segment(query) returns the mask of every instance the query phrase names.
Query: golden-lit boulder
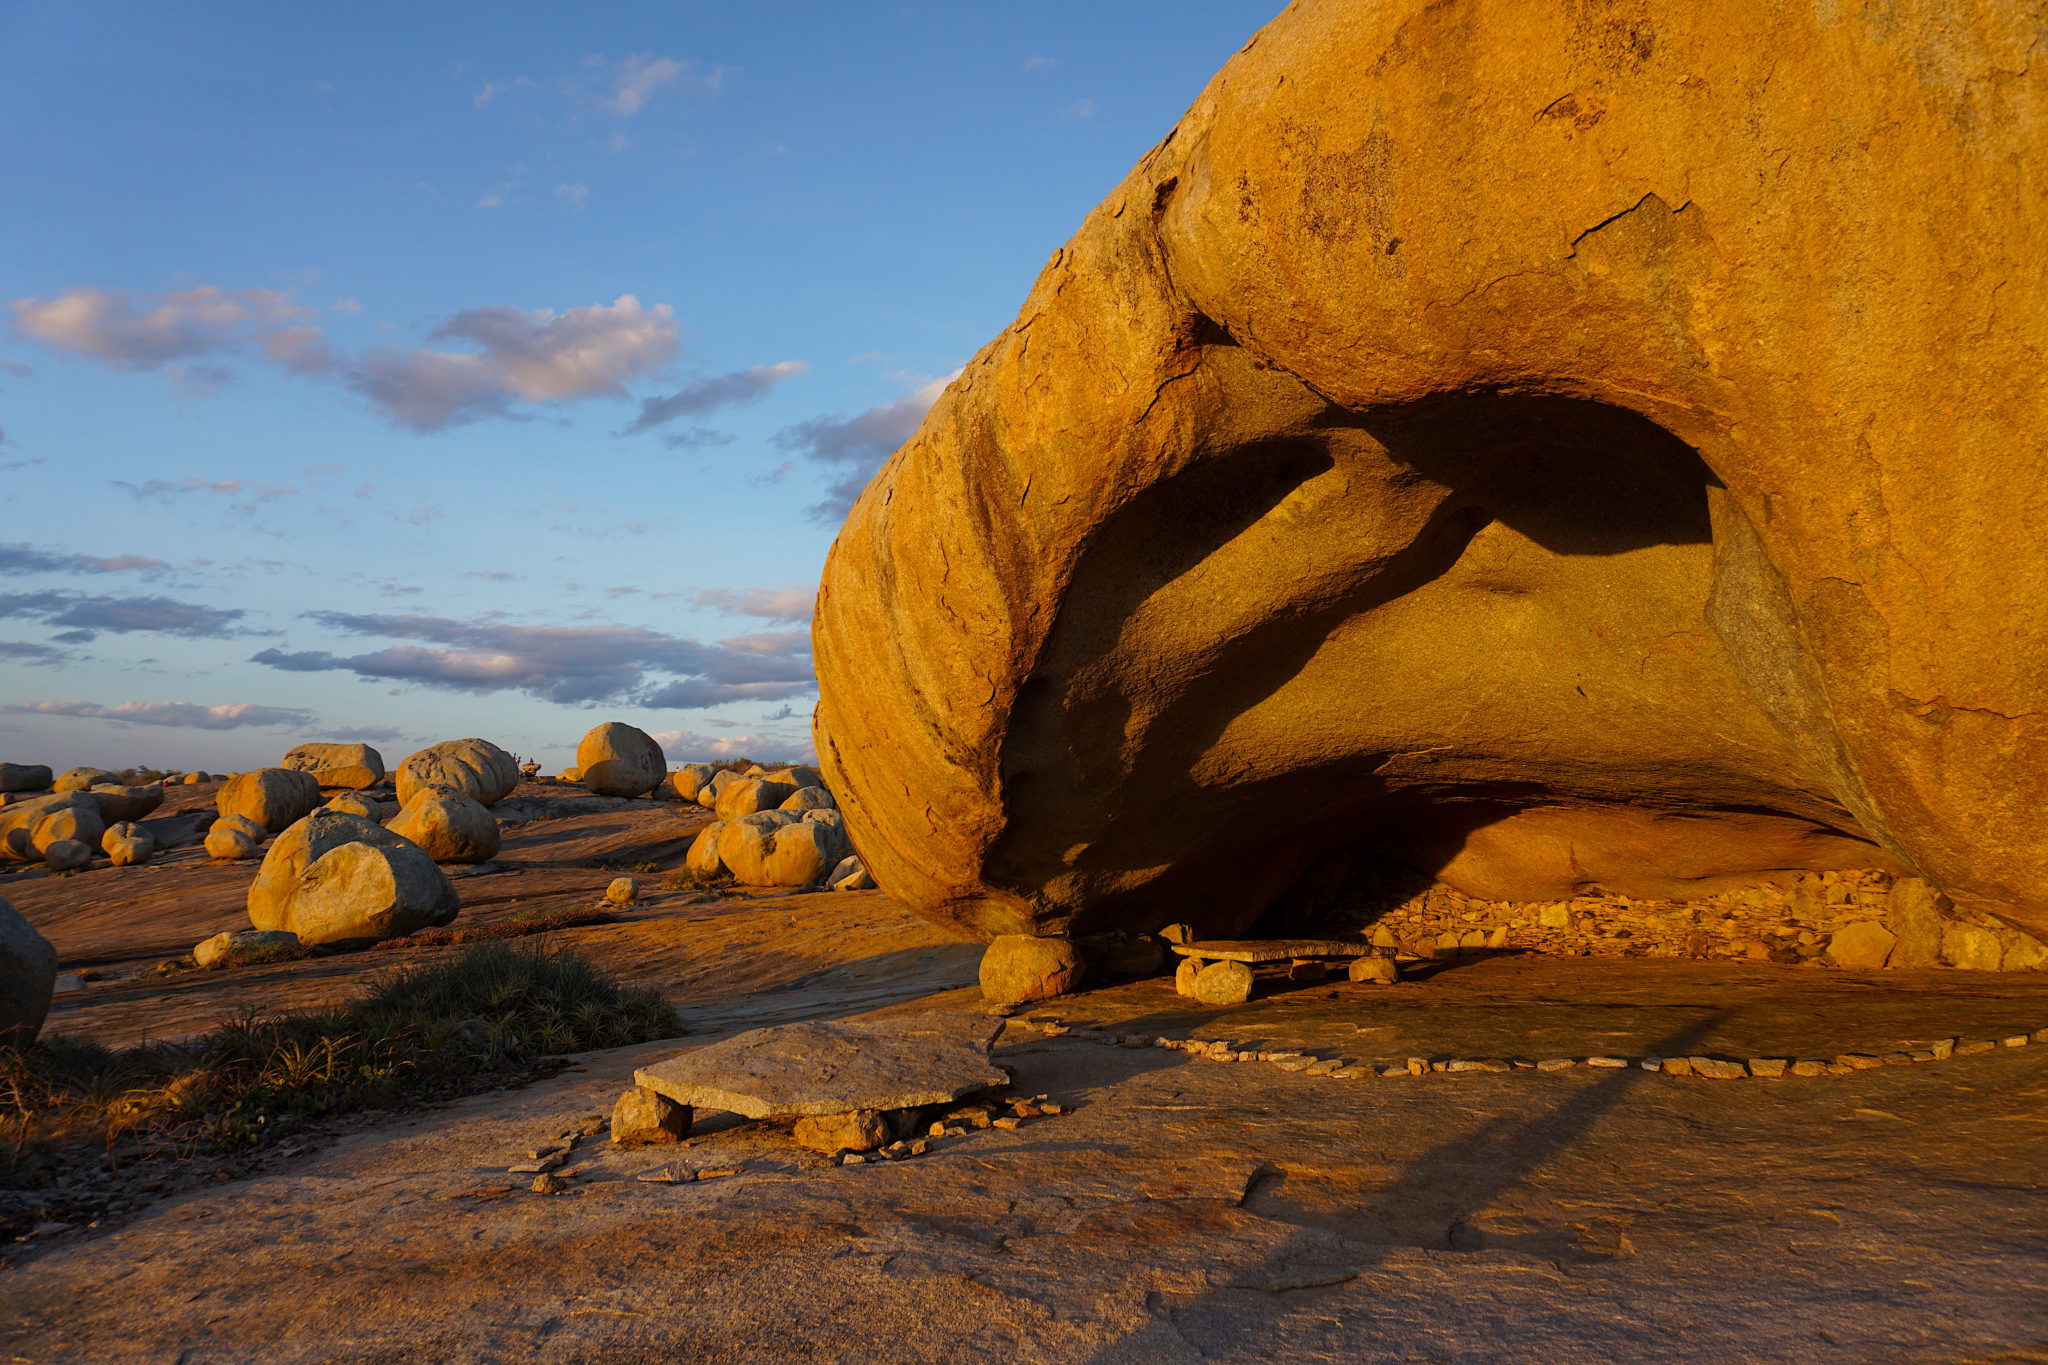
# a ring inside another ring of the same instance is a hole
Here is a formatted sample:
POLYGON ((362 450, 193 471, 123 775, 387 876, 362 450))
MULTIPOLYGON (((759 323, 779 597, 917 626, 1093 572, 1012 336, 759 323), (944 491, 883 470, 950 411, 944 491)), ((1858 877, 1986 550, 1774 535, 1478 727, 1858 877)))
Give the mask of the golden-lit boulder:
POLYGON ((820 760, 869 868, 905 904, 988 937, 1189 922, 1206 935, 1247 929, 1321 859, 1350 850, 1488 899, 1555 899, 1592 887, 1641 896, 1698 895, 1789 868, 1910 869, 1968 909, 2048 931, 2048 539, 2048 386, 2040 382, 2048 277, 2040 267, 2048 100, 2031 9, 1981 0, 1930 9, 1645 0, 1623 8, 1507 0, 1305 0, 1271 22, 1050 261, 1014 322, 969 364, 855 506, 826 567, 815 630, 820 760))

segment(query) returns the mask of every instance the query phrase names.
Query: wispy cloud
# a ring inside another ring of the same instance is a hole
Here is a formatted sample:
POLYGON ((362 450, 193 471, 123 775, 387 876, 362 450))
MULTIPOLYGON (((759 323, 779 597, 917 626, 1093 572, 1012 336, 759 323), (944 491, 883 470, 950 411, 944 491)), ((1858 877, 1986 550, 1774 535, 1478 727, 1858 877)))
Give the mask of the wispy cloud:
POLYGON ((473 106, 482 109, 503 97, 525 91, 552 92, 557 98, 566 98, 574 108, 628 121, 637 116, 665 92, 676 91, 705 100, 718 94, 733 68, 642 52, 614 60, 595 54, 585 57, 577 70, 568 75, 543 80, 520 74, 503 80, 487 80, 472 97, 473 106))
POLYGON ((60 667, 71 660, 72 655, 68 652, 49 645, 26 642, 0 641, 0 658, 20 661, 27 667, 60 667))
MULTIPOLYGON (((12 302, 14 331, 52 348, 129 372, 169 367, 190 392, 212 392, 233 377, 223 361, 251 357, 302 377, 341 384, 400 426, 427 433, 487 417, 514 415, 520 405, 562 404, 627 396, 626 382, 648 376, 673 360, 681 346, 678 324, 669 305, 644 305, 630 293, 611 302, 557 310, 496 305, 464 310, 434 327, 427 340, 458 343, 455 349, 380 347, 352 356, 330 344, 323 329, 306 320, 314 313, 275 289, 230 290, 203 286, 167 294, 140 294, 81 287, 52 299, 23 298, 12 302)), ((199 481, 156 480, 135 486, 156 493, 198 490, 199 481)))
POLYGON ((407 737, 406 732, 396 727, 372 726, 354 726, 329 729, 317 733, 316 738, 335 742, 386 743, 407 737))
POLYGON ((727 614, 754 616, 770 621, 808 622, 814 614, 817 591, 815 586, 790 585, 781 587, 756 587, 733 589, 704 589, 693 593, 689 600, 696 605, 708 607, 727 614))
POLYGON ((138 501, 168 503, 174 498, 197 494, 203 494, 228 499, 237 511, 253 512, 262 505, 303 491, 297 485, 279 485, 239 479, 214 481, 188 476, 177 479, 153 479, 139 483, 123 480, 111 480, 112 486, 123 489, 138 501))
POLYGON ((130 555, 103 557, 38 549, 26 543, 0 544, 0 574, 21 574, 43 572, 69 573, 156 572, 168 568, 165 562, 148 556, 130 555))
POLYGON ((363 677, 473 693, 518 690, 554 703, 579 704, 615 699, 652 707, 700 707, 733 700, 778 699, 803 694, 815 688, 806 640, 780 651, 736 648, 624 625, 520 626, 489 617, 464 622, 441 617, 314 612, 306 618, 332 631, 404 641, 364 654, 266 649, 251 661, 293 672, 344 671, 363 677))
POLYGON ((87 643, 99 632, 150 632, 193 638, 211 638, 264 633, 242 629, 236 625, 247 613, 240 609, 222 609, 160 596, 139 597, 95 596, 60 589, 0 595, 0 617, 27 617, 40 619, 45 626, 68 628, 67 633, 54 638, 65 643, 87 643))
POLYGON ((507 414, 516 403, 557 403, 626 395, 625 381, 649 374, 674 358, 681 342, 672 308, 666 305, 643 307, 633 295, 623 295, 611 304, 579 307, 561 313, 497 306, 466 310, 437 327, 429 339, 463 340, 479 348, 472 352, 378 349, 353 364, 345 382, 393 421, 419 431, 435 431, 483 417, 507 414))
POLYGON ((782 380, 807 372, 809 366, 803 362, 791 360, 739 370, 690 382, 670 394, 642 400, 639 415, 618 434, 631 435, 655 428, 682 416, 699 416, 723 407, 758 401, 782 380))
POLYGON ((243 703, 207 705, 182 702, 148 702, 126 701, 110 707, 78 699, 8 704, 5 709, 12 713, 62 716, 137 724, 221 731, 248 727, 261 728, 302 727, 312 723, 314 713, 304 709, 243 703))
POLYGON ((950 375, 921 382, 912 392, 857 414, 818 417, 785 429, 776 436, 777 445, 841 470, 829 485, 824 499, 806 510, 813 519, 832 525, 843 519, 858 495, 889 455, 914 433, 928 411, 959 371, 950 375))

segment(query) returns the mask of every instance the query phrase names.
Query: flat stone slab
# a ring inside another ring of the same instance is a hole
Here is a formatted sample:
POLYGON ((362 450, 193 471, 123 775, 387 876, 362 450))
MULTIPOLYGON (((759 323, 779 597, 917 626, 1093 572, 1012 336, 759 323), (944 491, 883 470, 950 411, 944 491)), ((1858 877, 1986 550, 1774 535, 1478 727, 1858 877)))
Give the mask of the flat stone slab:
POLYGON ((862 1022, 803 1022, 749 1031, 636 1071, 636 1083, 684 1105, 736 1113, 751 1118, 839 1114, 859 1110, 887 1110, 950 1102, 973 1092, 1006 1083, 1009 1077, 990 1062, 988 1054, 1003 1021, 988 1015, 933 1011, 862 1022))
POLYGON ((1251 963, 1298 959, 1363 957, 1376 951, 1371 945, 1352 942, 1303 939, 1299 940, 1247 941, 1201 941, 1170 945, 1174 952, 1186 957, 1210 961, 1233 961, 1251 963))

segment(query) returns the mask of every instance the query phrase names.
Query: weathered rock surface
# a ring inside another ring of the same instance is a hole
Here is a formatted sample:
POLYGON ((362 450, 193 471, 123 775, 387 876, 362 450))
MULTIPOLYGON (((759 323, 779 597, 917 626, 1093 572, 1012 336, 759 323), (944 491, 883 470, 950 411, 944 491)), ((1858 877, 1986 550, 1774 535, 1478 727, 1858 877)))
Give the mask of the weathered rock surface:
POLYGON ((92 767, 75 767, 57 776, 53 785, 57 792, 84 790, 100 784, 119 784, 119 775, 110 771, 92 767))
POLYGON ((399 808, 395 802, 381 801, 360 791, 350 790, 335 796, 326 803, 327 808, 338 810, 380 823, 387 821, 398 813, 399 808))
POLYGON ((311 774, 284 768, 263 768, 242 773, 224 785, 215 798, 216 808, 222 816, 239 815, 254 821, 269 833, 277 833, 298 821, 321 804, 319 784, 311 774))
POLYGON ((2048 931, 2048 542, 2009 532, 2048 520, 2048 388, 2032 381, 2048 310, 2037 214, 2048 118, 2029 70, 2030 12, 1976 0, 1935 11, 1647 0, 1632 7, 1324 1, 1292 6, 1245 47, 1046 268, 1012 328, 983 349, 864 493, 831 552, 816 622, 821 763, 877 877, 908 905, 986 936, 1197 919, 1204 935, 1242 932, 1320 855, 1363 838, 1387 857, 1489 900, 1562 900, 1584 885, 1650 897, 1731 885, 1777 869, 1880 866, 1917 871, 1962 906, 2048 931))
POLYGON ((644 730, 619 722, 606 722, 590 730, 579 743, 576 755, 583 785, 595 794, 628 798, 645 796, 665 780, 667 762, 659 745, 644 730))
POLYGON ((116 867, 145 864, 157 849, 154 837, 137 822, 121 822, 108 827, 100 842, 100 847, 116 867))
POLYGON ((276 930, 242 930, 221 932, 195 945, 192 954, 195 964, 202 968, 237 965, 241 962, 261 959, 278 950, 296 947, 300 942, 294 933, 276 930))
POLYGON ((0 793, 37 792, 48 790, 52 787, 53 779, 51 769, 45 765, 27 765, 0 761, 0 793))
POLYGON ((799 788, 776 807, 780 809, 800 812, 817 809, 836 809, 836 802, 824 786, 813 785, 799 788))
POLYGON ((1825 955, 1837 966, 1850 969, 1877 969, 1885 966, 1899 940, 1882 925, 1873 921, 1863 921, 1843 927, 1829 941, 1825 955))
POLYGON ((993 1003, 1020 1004, 1046 999, 1071 992, 1080 981, 1084 967, 1073 942, 1067 938, 1002 935, 992 940, 984 953, 978 974, 983 997, 993 1003))
POLYGON ((437 863, 482 863, 495 856, 502 845, 501 827, 490 811, 463 791, 446 787, 419 788, 385 827, 390 832, 412 842, 437 863))
POLYGON ((420 788, 446 786, 465 791, 482 805, 491 807, 511 792, 521 776, 511 754, 487 740, 472 738, 440 742, 405 758, 396 772, 396 794, 402 807, 420 788))
POLYGON ((384 779, 386 769, 381 753, 371 745, 356 743, 306 743, 294 747, 282 758, 281 767, 310 774, 321 788, 343 788, 359 790, 373 786, 384 779))
POLYGON ((931 1011, 868 1021, 830 1023, 806 1022, 749 1031, 636 1071, 636 1083, 684 1105, 737 1113, 750 1118, 843 1114, 858 1110, 887 1110, 948 1102, 973 1092, 1004 1084, 1008 1078, 990 1063, 989 1053, 1002 1021, 981 1014, 931 1011))
POLYGON ((50 840, 44 850, 44 863, 51 871, 67 871, 85 867, 93 858, 93 846, 73 837, 50 840))
POLYGON ((48 1012, 57 971, 58 959, 55 949, 6 899, 0 899, 0 1047, 21 1047, 33 1042, 48 1012))
POLYGON ((459 904, 454 886, 429 856, 408 840, 386 828, 343 812, 322 808, 288 829, 273 844, 248 892, 247 905, 251 924, 258 929, 291 931, 306 944, 364 941, 395 937, 454 920, 459 904))

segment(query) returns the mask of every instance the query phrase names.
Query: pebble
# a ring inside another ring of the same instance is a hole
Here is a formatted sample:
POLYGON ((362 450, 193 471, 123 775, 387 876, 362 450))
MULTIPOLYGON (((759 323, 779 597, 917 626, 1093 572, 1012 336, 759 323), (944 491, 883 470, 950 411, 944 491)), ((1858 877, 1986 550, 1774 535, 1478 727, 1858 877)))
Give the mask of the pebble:
POLYGON ((1652 1056, 1641 1060, 1639 1064, 1642 1069, 1649 1071, 1657 1071, 1661 1069, 1663 1064, 1663 1058, 1652 1056))
POLYGON ((1050 1116, 1064 1115, 1067 1111, 1064 1105, 1054 1102, 1042 1102, 1039 1106, 1044 1114, 1050 1116))
POLYGON ((1287 1072, 1304 1072, 1317 1063, 1315 1059, 1297 1056, 1275 1063, 1280 1070, 1287 1072))
POLYGON ((1694 1075, 1711 1079, 1731 1079, 1742 1078, 1748 1074, 1745 1064, 1741 1062, 1708 1057, 1694 1057, 1690 1059, 1694 1075))
POLYGON ((1879 1059, 1886 1065, 1911 1065, 1913 1060, 1910 1054, 1904 1051, 1884 1053, 1879 1059))
POLYGON ((1675 1075, 1693 1075, 1692 1059, 1684 1057, 1663 1058, 1661 1070, 1665 1073, 1675 1075))
POLYGON ((2048 1042, 2048 1026, 2040 1029, 2035 1030, 2031 1036, 2036 1041, 2048 1042))
POLYGON ((1327 1059, 1314 1063, 1306 1068, 1306 1073, 1311 1076, 1319 1077, 1328 1076, 1343 1068, 1344 1064, 1341 1060, 1333 1059, 1327 1059))
POLYGON ((2003 1038, 2003 1046, 2011 1048, 2026 1046, 2030 1040, 2027 1034, 2019 1034, 2003 1038))
POLYGON ((1952 1055, 1956 1057, 1962 1057, 1980 1054, 1994 1049, 1998 1045, 1990 1040, 1978 1040, 1967 1042, 1960 1042, 1955 1045, 1952 1055))
POLYGON ((708 1168, 696 1171, 696 1179, 702 1180, 735 1176, 741 1173, 742 1168, 735 1166, 708 1168))
POLYGON ((1430 1069, 1430 1061, 1425 1057, 1411 1057, 1406 1060, 1406 1068, 1409 1074, 1417 1076, 1428 1073, 1430 1069))
POLYGON ((1836 1065, 1849 1070, 1867 1070, 1882 1067, 1885 1063, 1881 1058, 1867 1054, 1842 1054, 1835 1059, 1836 1065))
POLYGON ((567 1182, 554 1174, 543 1173, 536 1176, 531 1186, 532 1191, 539 1194, 557 1194, 568 1188, 567 1182))
POLYGON ((1607 1056, 1594 1056, 1587 1059, 1586 1066, 1597 1068, 1626 1068, 1630 1063, 1624 1058, 1607 1056))
POLYGON ((1371 1067, 1352 1065, 1342 1067, 1329 1073, 1330 1077, 1334 1079, 1346 1080, 1360 1078, 1375 1074, 1371 1067))
POLYGON ((1936 1041, 1931 1045, 1930 1050, 1936 1059, 1946 1059, 1950 1057, 1958 1044, 1959 1040, 1955 1038, 1949 1038, 1936 1041))
POLYGON ((1571 1068, 1575 1063, 1572 1059, 1564 1058, 1549 1058, 1536 1062, 1535 1069, 1545 1072, 1552 1072, 1571 1068))
POLYGON ((994 1118, 990 1121, 992 1127, 1006 1131, 1014 1131, 1021 1126, 1021 1120, 1013 1116, 1003 1116, 994 1118))
POLYGON ((1830 1073, 1830 1065, 1824 1061, 1805 1059, 1795 1061, 1790 1068, 1793 1075, 1807 1077, 1820 1076, 1830 1073))
POLYGON ((1937 1054, 1930 1049, 1910 1049, 1905 1054, 1909 1061, 1916 1064, 1938 1060, 1937 1054))
POLYGON ((1750 1075, 1755 1077, 1772 1078, 1784 1076, 1790 1063, 1788 1058, 1750 1058, 1747 1063, 1747 1068, 1750 1075))

